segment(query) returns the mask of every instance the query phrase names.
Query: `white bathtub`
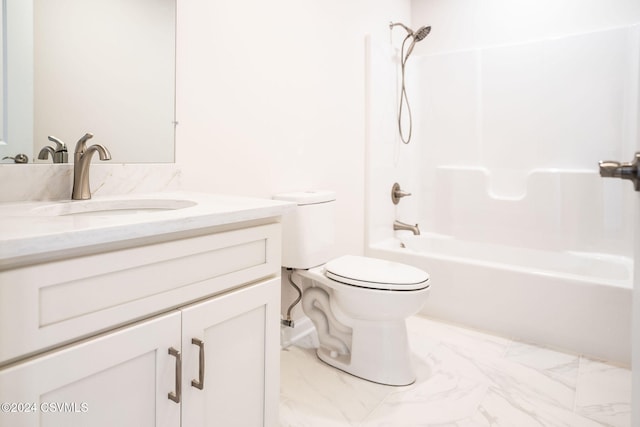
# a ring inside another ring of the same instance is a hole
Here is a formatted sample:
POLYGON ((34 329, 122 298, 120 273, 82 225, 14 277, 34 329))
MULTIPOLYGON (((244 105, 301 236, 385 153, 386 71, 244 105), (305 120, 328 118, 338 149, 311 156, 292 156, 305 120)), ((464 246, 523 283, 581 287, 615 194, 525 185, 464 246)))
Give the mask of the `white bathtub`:
POLYGON ((432 291, 422 313, 428 316, 496 333, 510 338, 593 357, 626 366, 631 364, 631 291, 633 264, 630 258, 591 253, 569 252, 554 252, 476 242, 466 242, 439 235, 401 236, 403 248, 399 239, 389 239, 369 246, 368 255, 406 263, 422 268, 431 274, 432 291))

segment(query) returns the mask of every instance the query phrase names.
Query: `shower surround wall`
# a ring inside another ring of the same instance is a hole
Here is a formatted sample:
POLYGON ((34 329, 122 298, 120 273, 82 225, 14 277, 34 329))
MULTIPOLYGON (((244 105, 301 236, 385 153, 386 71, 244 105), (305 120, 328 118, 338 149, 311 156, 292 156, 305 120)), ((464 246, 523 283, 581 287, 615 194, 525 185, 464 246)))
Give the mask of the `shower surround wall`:
POLYGON ((631 254, 631 209, 619 204, 621 199, 630 202, 629 184, 599 179, 596 161, 606 159, 624 159, 634 152, 637 110, 637 58, 640 47, 640 25, 540 41, 424 56, 415 64, 420 106, 418 112, 422 173, 419 184, 427 210, 421 220, 426 230, 466 240, 490 240, 497 243, 543 249, 597 252, 627 256, 631 254))
MULTIPOLYGON (((397 68, 392 61, 395 55, 387 40, 368 42, 368 240, 370 254, 397 259, 399 250, 385 251, 393 232, 390 226, 394 219, 418 224, 427 239, 455 239, 457 244, 435 245, 441 247, 465 246, 511 248, 513 253, 531 253, 564 254, 585 255, 629 267, 633 241, 632 204, 634 194, 630 183, 599 178, 597 160, 609 159, 630 160, 638 131, 638 56, 640 52, 640 25, 627 14, 617 22, 607 21, 604 29, 591 22, 571 31, 511 29, 512 34, 502 39, 487 31, 475 38, 464 38, 469 29, 456 39, 451 28, 461 23, 447 20, 449 12, 463 12, 462 4, 471 5, 475 16, 489 17, 479 2, 452 2, 413 1, 413 26, 432 25, 434 30, 409 61, 407 90, 413 107, 415 136, 409 147, 399 144, 395 121, 397 68), (414 195, 393 208, 388 193, 395 180, 414 195), (477 40, 491 41, 481 46, 477 40)), ((514 304, 503 294, 493 293, 505 283, 495 284, 500 277, 479 269, 469 283, 455 283, 457 294, 438 293, 438 287, 452 286, 450 277, 433 277, 433 296, 424 309, 424 313, 540 343, 543 332, 514 328, 527 321, 504 318, 501 323, 486 323, 474 305, 497 308, 514 304), (487 300, 467 301, 467 297, 485 287, 487 300)), ((591 310, 606 319, 611 313, 611 323, 601 330, 620 343, 612 350, 580 347, 580 340, 553 339, 545 344, 602 357, 628 365, 631 292, 631 268, 622 280, 593 284, 587 272, 578 280, 585 287, 572 287, 581 297, 595 289, 590 302, 580 307, 586 319, 591 310), (600 296, 614 294, 607 307, 600 296)), ((544 279, 554 273, 535 269, 536 260, 532 260, 523 294, 540 303, 541 318, 545 307, 555 312, 541 328, 554 329, 554 321, 562 321, 562 310, 544 279), (544 284, 539 293, 529 289, 538 279, 544 284)), ((437 272, 446 271, 437 258, 458 255, 435 252, 436 258, 425 257, 420 266, 437 272)), ((484 263, 472 254, 466 256, 468 266, 484 263)), ((566 301, 572 302, 568 289, 557 289, 566 301)), ((589 330, 576 330, 575 334, 590 334, 589 330)), ((410 255, 403 260, 418 263, 410 255)), ((394 37, 393 44, 397 49, 399 40, 394 37)), ((522 280, 512 286, 524 286, 522 280)))

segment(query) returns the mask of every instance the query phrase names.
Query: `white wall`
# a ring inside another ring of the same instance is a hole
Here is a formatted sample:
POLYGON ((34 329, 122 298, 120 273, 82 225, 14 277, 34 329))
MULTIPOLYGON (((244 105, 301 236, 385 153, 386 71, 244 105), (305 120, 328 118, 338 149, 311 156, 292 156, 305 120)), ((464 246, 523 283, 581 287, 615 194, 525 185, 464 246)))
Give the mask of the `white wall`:
POLYGON ((416 53, 441 52, 527 42, 637 24, 640 16, 640 3, 636 0, 539 0, 535 1, 517 0, 412 0, 411 5, 413 22, 417 26, 423 22, 433 25, 433 30, 429 36, 429 43, 419 44, 416 48, 416 53))
POLYGON ((267 197, 275 193, 303 189, 335 189, 338 194, 338 253, 359 253, 363 252, 365 119, 364 112, 365 35, 369 33, 385 38, 389 35, 388 21, 407 19, 409 15, 409 0, 351 1, 280 0, 276 1, 195 0, 180 3, 178 10, 177 131, 177 163, 182 167, 184 187, 205 191, 267 197))

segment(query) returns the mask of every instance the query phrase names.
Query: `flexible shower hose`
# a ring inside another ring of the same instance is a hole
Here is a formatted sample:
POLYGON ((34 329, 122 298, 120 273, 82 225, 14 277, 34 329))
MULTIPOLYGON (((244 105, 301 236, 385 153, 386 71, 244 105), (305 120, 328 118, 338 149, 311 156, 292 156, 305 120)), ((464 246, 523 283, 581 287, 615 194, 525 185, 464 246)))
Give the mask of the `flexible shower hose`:
POLYGON ((401 90, 398 117, 398 126, 400 137, 403 143, 407 145, 410 141, 412 136, 412 117, 411 110, 406 90, 405 81, 405 66, 410 53, 404 54, 406 40, 411 39, 411 35, 407 35, 402 43, 401 50, 401 90), (402 120, 404 104, 406 106, 409 122, 409 131, 406 139, 403 131, 402 120))

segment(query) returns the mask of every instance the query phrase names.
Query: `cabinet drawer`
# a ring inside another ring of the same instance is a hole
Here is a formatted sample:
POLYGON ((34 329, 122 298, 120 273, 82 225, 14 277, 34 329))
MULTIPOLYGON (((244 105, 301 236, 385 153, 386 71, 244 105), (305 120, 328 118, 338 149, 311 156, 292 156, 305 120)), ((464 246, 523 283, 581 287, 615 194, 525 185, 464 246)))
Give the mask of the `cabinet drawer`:
POLYGON ((278 275, 280 267, 280 225, 275 223, 260 226, 212 234, 30 266, 0 272, 0 363, 104 330, 258 280, 265 277, 278 275))

